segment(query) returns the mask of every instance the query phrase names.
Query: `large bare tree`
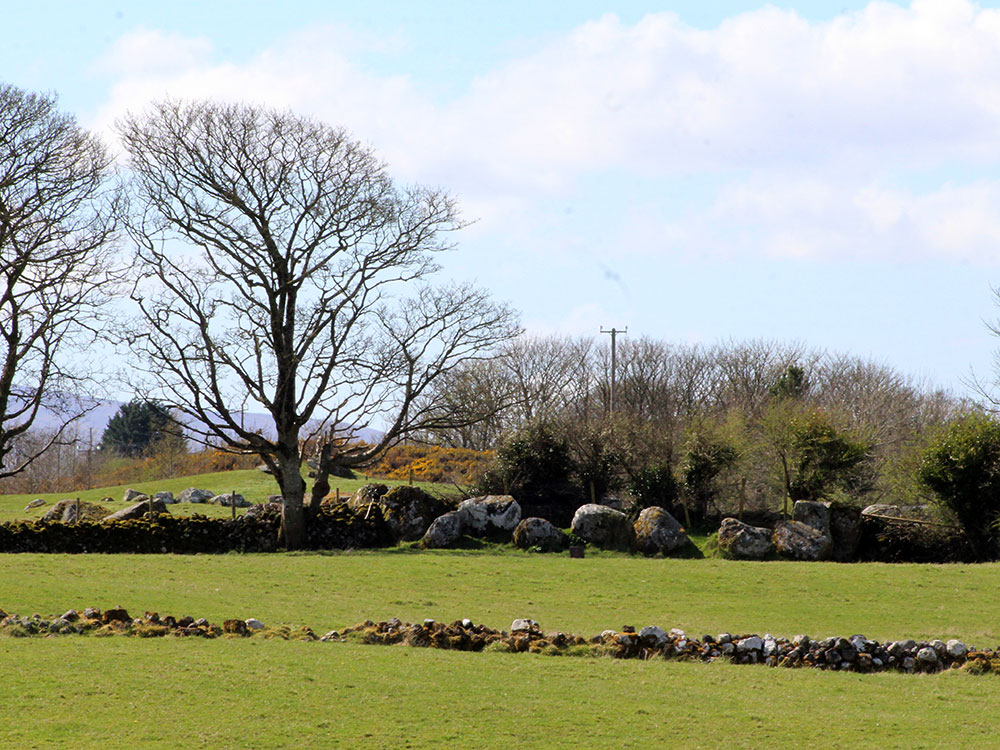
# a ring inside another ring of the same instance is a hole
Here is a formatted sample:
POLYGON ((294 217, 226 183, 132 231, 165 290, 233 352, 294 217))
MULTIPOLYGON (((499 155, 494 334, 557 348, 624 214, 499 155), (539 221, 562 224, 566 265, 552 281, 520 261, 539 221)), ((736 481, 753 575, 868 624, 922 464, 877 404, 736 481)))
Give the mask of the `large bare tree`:
POLYGON ((69 425, 83 414, 87 408, 77 396, 89 370, 84 351, 102 329, 105 306, 114 293, 118 190, 113 178, 110 156, 98 139, 79 128, 72 116, 59 112, 55 97, 28 92, 0 83, 0 479, 18 474, 63 437, 69 425), (48 413, 45 439, 25 439, 41 413, 48 413))
POLYGON ((495 346, 517 333, 516 315, 482 291, 466 285, 430 285, 435 252, 449 248, 447 233, 461 225, 454 202, 446 193, 421 187, 398 188, 369 148, 351 139, 344 131, 294 114, 249 106, 167 101, 119 123, 129 161, 136 210, 130 223, 140 277, 133 294, 142 313, 130 339, 153 395, 188 418, 188 429, 233 451, 258 454, 274 473, 283 497, 282 533, 285 545, 294 549, 305 542, 306 520, 301 462, 304 442, 319 435, 339 465, 360 465, 412 432, 446 426, 448 417, 420 399, 430 386, 462 363, 491 356, 495 346), (245 407, 265 409, 274 422, 271 435, 244 428, 240 413, 245 407), (368 446, 349 444, 350 431, 367 426, 379 428, 383 437, 368 446))

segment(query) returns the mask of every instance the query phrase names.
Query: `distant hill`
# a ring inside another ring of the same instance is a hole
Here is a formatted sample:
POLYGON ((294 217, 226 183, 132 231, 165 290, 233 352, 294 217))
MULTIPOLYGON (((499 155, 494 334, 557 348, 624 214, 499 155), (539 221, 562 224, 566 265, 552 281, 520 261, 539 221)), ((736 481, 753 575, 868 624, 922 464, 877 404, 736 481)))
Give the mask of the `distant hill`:
MULTIPOLYGON (((72 429, 79 445, 83 448, 92 442, 96 446, 100 441, 107 424, 124 402, 112 400, 84 401, 84 406, 90 410, 81 419, 74 423, 72 429)), ((263 435, 274 437, 273 422, 268 414, 247 412, 242 415, 242 425, 251 430, 260 430, 263 435)), ((41 409, 32 428, 38 431, 50 431, 58 428, 62 421, 59 414, 52 410, 41 409)), ((357 437, 368 442, 378 441, 381 437, 382 433, 369 427, 356 430, 357 437)))

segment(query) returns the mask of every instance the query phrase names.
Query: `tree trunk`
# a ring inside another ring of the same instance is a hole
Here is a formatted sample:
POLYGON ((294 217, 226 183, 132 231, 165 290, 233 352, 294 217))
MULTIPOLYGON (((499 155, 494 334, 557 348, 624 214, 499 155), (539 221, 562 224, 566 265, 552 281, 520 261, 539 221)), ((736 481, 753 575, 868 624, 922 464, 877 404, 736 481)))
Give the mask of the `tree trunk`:
POLYGON ((283 502, 280 540, 288 550, 301 549, 306 543, 306 529, 303 504, 305 491, 305 483, 301 476, 299 455, 296 447, 292 455, 277 456, 280 475, 277 477, 282 493, 283 502))

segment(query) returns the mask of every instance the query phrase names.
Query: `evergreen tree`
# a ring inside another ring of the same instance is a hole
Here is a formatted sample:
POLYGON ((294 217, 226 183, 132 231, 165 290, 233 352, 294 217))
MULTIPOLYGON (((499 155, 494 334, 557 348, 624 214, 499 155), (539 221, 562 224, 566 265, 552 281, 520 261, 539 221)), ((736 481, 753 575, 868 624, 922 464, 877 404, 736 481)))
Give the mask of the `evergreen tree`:
POLYGON ((169 436, 168 429, 173 421, 167 408, 156 401, 138 398, 121 406, 118 411, 109 421, 101 439, 101 449, 121 456, 134 457, 149 452, 157 444, 169 436))

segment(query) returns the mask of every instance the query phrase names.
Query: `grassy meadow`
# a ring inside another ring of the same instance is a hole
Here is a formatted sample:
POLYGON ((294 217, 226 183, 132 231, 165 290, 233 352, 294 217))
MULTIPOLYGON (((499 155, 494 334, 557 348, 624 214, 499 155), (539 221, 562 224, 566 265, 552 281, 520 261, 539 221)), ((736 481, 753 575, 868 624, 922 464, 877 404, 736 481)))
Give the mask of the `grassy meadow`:
MULTIPOLYGON (((208 747, 429 748, 789 747, 974 748, 991 746, 1000 727, 1000 678, 956 672, 936 675, 866 675, 716 664, 625 661, 496 653, 475 654, 406 648, 251 639, 131 639, 63 636, 58 638, 0 638, 0 745, 9 747, 98 746, 108 742, 142 748, 208 747)), ((256 617, 270 625, 308 625, 320 634, 368 619, 451 620, 465 618, 506 629, 514 617, 532 617, 546 629, 589 635, 625 625, 679 627, 694 635, 726 631, 815 636, 863 634, 875 639, 956 637, 983 648, 1000 645, 1000 565, 894 565, 650 559, 588 550, 585 559, 523 553, 507 548, 424 552, 404 547, 376 551, 258 555, 0 555, 0 609, 21 614, 57 615, 69 608, 124 606, 131 611, 222 619, 256 617)), ((245 471, 133 484, 142 491, 204 487, 219 492, 235 489, 257 502, 273 492, 273 479, 256 471, 245 471)), ((28 496, 0 496, 0 519, 23 518, 28 496)), ((229 513, 229 509, 208 505, 173 505, 170 512, 229 513)), ((123 487, 80 492, 83 500, 112 495, 120 507, 123 487)), ((337 480, 344 494, 364 482, 337 480)))
MULTIPOLYGON (((350 644, 241 640, 66 638, 0 639, 0 741, 6 746, 43 747, 59 741, 91 746, 107 735, 135 747, 171 747, 189 743, 214 747, 562 747, 985 747, 999 727, 1000 678, 957 673, 918 676, 827 673, 717 664, 648 662, 506 654, 472 654, 350 644)), ((192 556, 0 555, 0 609, 49 614, 89 605, 221 619, 256 616, 268 624, 308 625, 320 633, 368 618, 455 620, 464 617, 503 628, 516 616, 534 617, 547 629, 590 634, 627 624, 685 628, 691 634, 724 630, 820 636, 861 632, 874 639, 956 637, 981 646, 1000 644, 1000 566, 853 565, 648 559, 594 554, 581 560, 543 554, 386 551, 368 553, 192 556)))

